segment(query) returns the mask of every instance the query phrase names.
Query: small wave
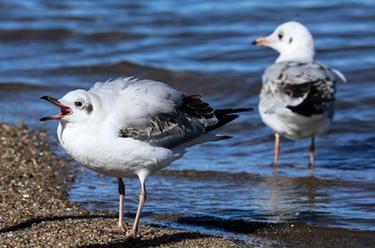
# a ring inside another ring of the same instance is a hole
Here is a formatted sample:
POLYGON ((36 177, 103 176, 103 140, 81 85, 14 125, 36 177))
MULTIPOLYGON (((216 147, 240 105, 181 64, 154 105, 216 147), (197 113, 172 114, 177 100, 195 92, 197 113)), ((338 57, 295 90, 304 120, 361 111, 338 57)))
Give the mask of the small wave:
POLYGON ((145 38, 145 35, 137 33, 131 33, 113 32, 101 32, 97 33, 88 34, 85 38, 89 41, 96 42, 104 42, 123 41, 137 39, 145 38))
MULTIPOLYGON (((167 220, 167 222, 177 223, 177 225, 199 227, 209 227, 212 233, 212 228, 219 230, 223 230, 230 233, 243 234, 249 235, 256 234, 258 238, 261 237, 268 238, 265 240, 260 240, 252 236, 245 236, 245 242, 252 246, 258 247, 261 243, 265 243, 265 247, 285 247, 285 244, 290 244, 286 247, 299 247, 307 242, 317 247, 321 247, 321 240, 330 240, 331 244, 323 247, 346 247, 350 238, 350 243, 361 244, 357 247, 369 247, 369 244, 373 244, 374 239, 373 236, 374 232, 363 230, 354 230, 336 227, 323 227, 317 224, 306 223, 300 220, 292 220, 278 223, 258 221, 247 221, 240 219, 230 220, 217 218, 209 216, 189 216, 161 215, 151 215, 150 217, 159 221, 167 220), (317 235, 310 235, 314 233, 317 235), (273 243, 269 241, 274 240, 273 243)), ((315 218, 328 218, 323 211, 322 213, 314 213, 315 218)), ((307 213, 306 219, 311 219, 310 213, 307 213)))
POLYGON ((42 40, 56 40, 68 38, 73 36, 74 32, 70 30, 62 28, 57 28, 53 29, 27 29, 5 30, 0 30, 0 40, 4 41, 25 40, 33 40, 37 39, 42 40))
POLYGON ((27 83, 15 82, 0 82, 0 90, 3 91, 31 91, 44 90, 49 88, 50 87, 44 86, 31 84, 27 83))
POLYGON ((127 61, 116 62, 118 63, 106 64, 85 65, 70 67, 63 67, 49 70, 47 74, 56 75, 56 74, 63 75, 71 74, 78 75, 96 75, 106 77, 105 79, 121 77, 134 76, 143 79, 150 79, 167 83, 180 90, 189 93, 208 95, 220 94, 221 95, 226 94, 236 98, 236 103, 240 94, 246 93, 244 97, 249 97, 247 95, 258 94, 259 90, 259 86, 257 81, 253 79, 255 74, 252 73, 245 76, 249 82, 244 83, 243 80, 244 75, 235 75, 227 73, 204 73, 185 71, 175 71, 167 69, 142 65, 127 61))
POLYGON ((190 178, 203 179, 201 178, 210 179, 216 179, 237 180, 244 180, 259 181, 261 178, 261 176, 257 174, 252 174, 244 172, 237 173, 233 173, 214 171, 208 171, 186 170, 163 170, 158 172, 157 171, 157 175, 168 176, 183 177, 190 178))
POLYGON ((52 71, 50 72, 57 73, 84 74, 120 74, 122 75, 129 74, 129 72, 133 72, 134 75, 138 72, 152 73, 163 74, 179 74, 181 75, 185 73, 174 72, 164 69, 157 68, 141 65, 134 63, 126 61, 122 61, 117 63, 107 64, 100 64, 86 65, 70 67, 64 67, 57 69, 50 70, 52 71))
POLYGON ((339 187, 352 188, 362 188, 365 190, 372 190, 375 185, 352 181, 351 182, 335 179, 322 179, 315 177, 310 176, 292 177, 287 177, 274 175, 270 176, 264 176, 254 173, 240 172, 236 173, 215 171, 182 170, 163 170, 156 173, 156 175, 162 176, 166 176, 181 177, 193 179, 218 180, 225 180, 246 181, 255 183, 264 182, 269 182, 270 184, 287 185, 294 185, 300 187, 325 188, 339 187))
POLYGON ((261 229, 284 225, 284 224, 273 223, 257 221, 248 221, 237 219, 223 219, 217 218, 210 216, 190 216, 174 215, 172 214, 170 215, 152 214, 147 217, 158 220, 167 220, 168 222, 172 222, 185 225, 189 225, 198 226, 219 228, 227 231, 246 234, 256 233, 257 231, 261 229))
POLYGON ((59 68, 50 70, 49 73, 54 75, 58 74, 67 75, 65 74, 90 75, 96 74, 103 75, 110 78, 133 76, 143 79, 151 79, 168 83, 181 90, 190 92, 194 89, 199 89, 199 92, 194 92, 197 93, 208 92, 215 89, 218 90, 218 86, 212 87, 213 83, 219 82, 216 76, 206 75, 197 73, 178 71, 174 71, 142 65, 141 65, 126 61, 116 63, 110 64, 101 64, 59 68))

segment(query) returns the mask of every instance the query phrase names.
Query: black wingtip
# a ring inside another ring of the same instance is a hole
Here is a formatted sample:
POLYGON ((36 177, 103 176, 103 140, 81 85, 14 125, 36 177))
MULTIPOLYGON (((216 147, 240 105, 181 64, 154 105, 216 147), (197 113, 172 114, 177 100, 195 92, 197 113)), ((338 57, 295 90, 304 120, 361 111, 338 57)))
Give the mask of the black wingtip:
POLYGON ((39 98, 43 100, 48 100, 49 97, 47 96, 43 96, 39 98))
POLYGON ((218 118, 218 123, 213 126, 208 127, 206 128, 206 132, 208 132, 216 129, 225 125, 230 122, 239 117, 240 116, 236 114, 224 115, 226 114, 217 116, 218 118))
POLYGON ((221 135, 221 138, 224 139, 229 139, 233 138, 233 136, 227 135, 221 135))
POLYGON ((255 40, 251 42, 251 45, 257 45, 257 41, 255 40))
POLYGON ((256 109, 254 108, 250 107, 252 108, 237 108, 232 110, 236 112, 230 112, 233 113, 248 112, 254 111, 256 109))
POLYGON ((252 107, 249 108, 243 108, 246 110, 243 112, 248 112, 253 111, 256 109, 252 107))
POLYGON ((228 114, 238 113, 243 112, 248 112, 253 111, 256 109, 254 108, 229 108, 225 109, 217 109, 215 110, 215 114, 223 115, 228 114))

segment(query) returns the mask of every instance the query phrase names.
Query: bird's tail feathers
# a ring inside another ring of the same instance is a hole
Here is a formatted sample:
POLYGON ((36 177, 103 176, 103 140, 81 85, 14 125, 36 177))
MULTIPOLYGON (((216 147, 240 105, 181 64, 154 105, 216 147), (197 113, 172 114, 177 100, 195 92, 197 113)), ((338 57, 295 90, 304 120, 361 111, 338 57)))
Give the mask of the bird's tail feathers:
POLYGON ((215 115, 218 120, 218 121, 215 125, 209 126, 206 128, 206 132, 208 132, 223 126, 230 122, 239 117, 239 115, 234 113, 246 112, 254 110, 253 108, 228 108, 226 109, 216 109, 214 112, 215 115))
POLYGON ((341 81, 342 79, 342 82, 347 83, 347 80, 344 74, 338 70, 334 69, 330 69, 335 73, 333 74, 336 74, 341 81))

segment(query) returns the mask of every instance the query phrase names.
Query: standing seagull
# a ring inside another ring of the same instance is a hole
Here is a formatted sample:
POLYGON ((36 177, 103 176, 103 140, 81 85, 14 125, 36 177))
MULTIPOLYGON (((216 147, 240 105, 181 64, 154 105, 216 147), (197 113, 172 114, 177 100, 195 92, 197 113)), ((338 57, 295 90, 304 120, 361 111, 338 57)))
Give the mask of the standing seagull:
POLYGON ((332 120, 334 114, 335 88, 336 86, 335 73, 341 80, 346 81, 345 77, 339 71, 331 69, 315 61, 314 60, 314 42, 311 34, 307 28, 300 23, 292 21, 282 24, 269 36, 256 39, 252 44, 267 46, 276 50, 280 54, 275 63, 268 67, 264 73, 262 79, 263 83, 260 95, 259 111, 263 122, 275 131, 274 162, 274 166, 277 166, 280 148, 280 136, 290 139, 295 140, 311 137, 310 152, 310 167, 314 168, 314 153, 315 149, 314 140, 314 136, 319 133, 324 132, 329 126, 332 120))
POLYGON ((104 83, 97 83, 88 91, 80 89, 69 92, 59 100, 45 95, 41 98, 59 107, 61 112, 56 115, 41 118, 40 121, 53 120, 58 120, 57 136, 62 147, 78 162, 99 173, 117 178, 120 197, 118 226, 117 231, 125 232, 123 219, 125 186, 122 177, 138 176, 141 186, 139 203, 133 227, 125 236, 132 238, 136 238, 141 213, 146 197, 145 179, 149 175, 167 166, 184 155, 186 147, 210 141, 216 141, 228 138, 228 136, 215 135, 210 132, 230 122, 238 117, 235 113, 250 110, 245 108, 233 109, 213 109, 197 95, 187 95, 176 90, 163 83, 150 80, 139 80, 135 78, 124 78, 104 83))

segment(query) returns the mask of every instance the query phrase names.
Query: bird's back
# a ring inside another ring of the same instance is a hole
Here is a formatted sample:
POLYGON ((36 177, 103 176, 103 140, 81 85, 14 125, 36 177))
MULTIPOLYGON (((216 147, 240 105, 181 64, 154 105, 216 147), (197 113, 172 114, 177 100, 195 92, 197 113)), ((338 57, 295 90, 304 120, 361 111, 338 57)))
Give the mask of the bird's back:
MULTIPOLYGON (((215 110, 198 95, 194 95, 186 94, 176 90, 164 83, 151 80, 141 80, 134 78, 124 78, 104 83, 97 83, 90 91, 91 94, 100 95, 102 101, 109 98, 109 102, 116 98, 107 117, 109 123, 118 128, 118 136, 125 138, 130 138, 142 141, 157 146, 168 148, 172 148, 180 145, 222 126, 238 117, 233 113, 245 111, 249 109, 237 109, 215 110)), ((106 105, 104 102, 100 105, 106 105)))
POLYGON ((285 129, 289 136, 297 136, 294 138, 299 138, 306 135, 311 135, 325 129, 332 118, 334 113, 334 107, 336 83, 334 75, 330 69, 317 62, 293 62, 289 61, 276 63, 267 68, 263 76, 263 83, 260 98, 259 108, 263 120, 273 129, 280 132, 280 129, 285 129), (303 132, 308 129, 312 132, 303 132), (288 126, 293 126, 292 130, 288 126), (293 131, 296 135, 292 135, 293 131))

